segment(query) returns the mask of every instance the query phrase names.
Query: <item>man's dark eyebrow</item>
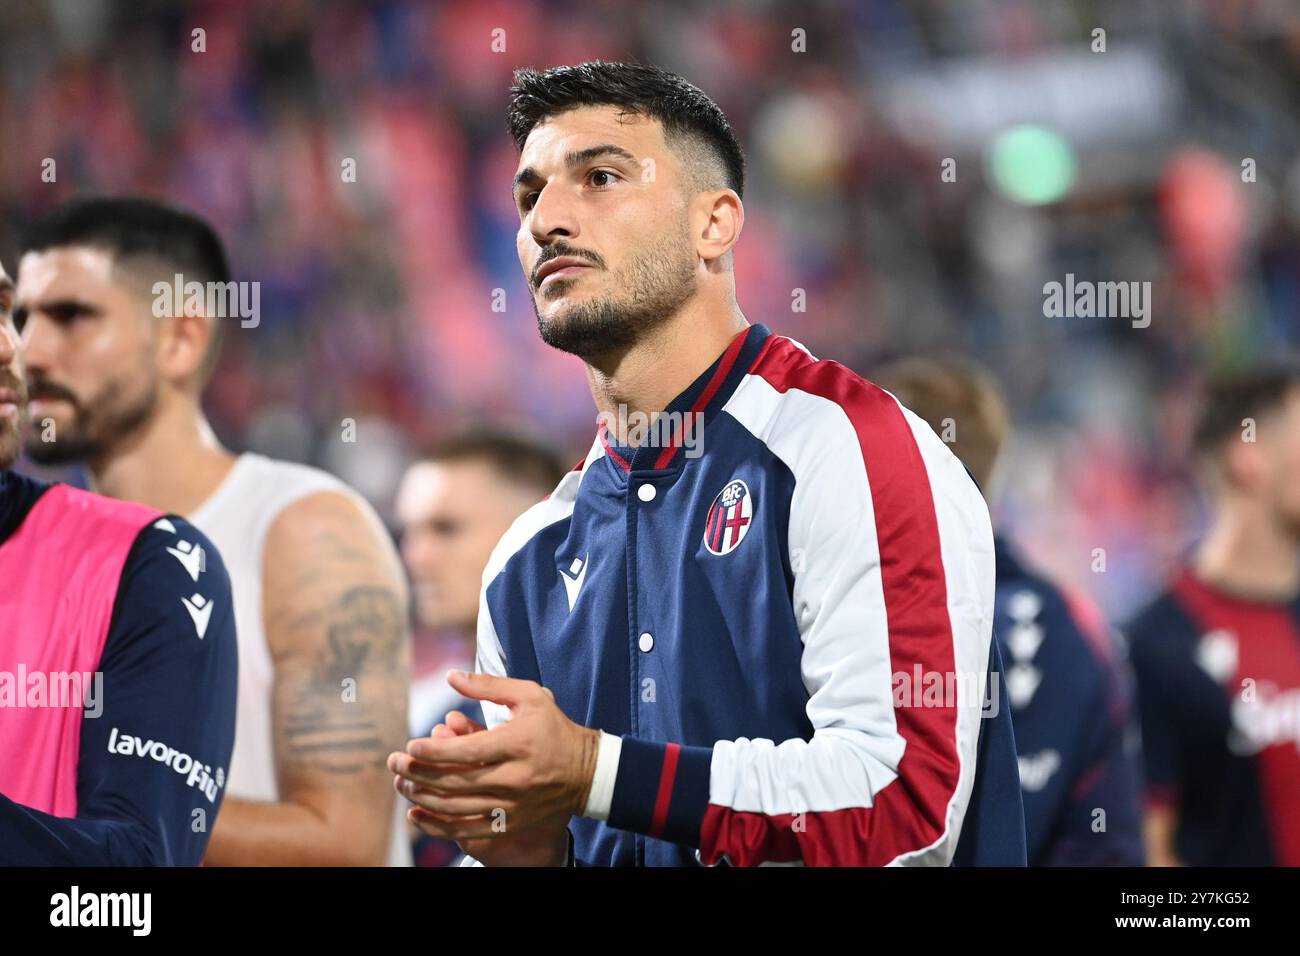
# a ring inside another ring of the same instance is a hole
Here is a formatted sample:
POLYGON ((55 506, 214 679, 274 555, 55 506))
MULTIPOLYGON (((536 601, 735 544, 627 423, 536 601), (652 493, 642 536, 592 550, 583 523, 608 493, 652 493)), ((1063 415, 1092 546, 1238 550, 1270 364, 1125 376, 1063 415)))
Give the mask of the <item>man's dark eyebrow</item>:
POLYGON ((15 314, 25 316, 34 311, 49 313, 83 313, 89 315, 98 315, 103 311, 100 307, 91 303, 72 297, 65 297, 31 304, 27 303, 16 305, 14 310, 15 314))
MULTIPOLYGON (((569 168, 583 164, 601 156, 614 156, 635 164, 637 160, 635 156, 625 149, 613 144, 603 144, 568 153, 565 157, 565 165, 569 168)), ((512 194, 523 182, 536 180, 542 178, 533 167, 526 167, 517 173, 512 184, 512 194)))

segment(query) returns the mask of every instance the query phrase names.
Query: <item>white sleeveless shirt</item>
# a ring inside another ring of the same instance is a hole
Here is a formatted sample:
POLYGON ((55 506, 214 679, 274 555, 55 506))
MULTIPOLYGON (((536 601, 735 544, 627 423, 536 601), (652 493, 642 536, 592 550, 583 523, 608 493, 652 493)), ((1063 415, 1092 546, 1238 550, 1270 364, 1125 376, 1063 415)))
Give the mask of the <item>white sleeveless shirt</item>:
MULTIPOLYGON (((272 707, 274 669, 264 630, 262 616, 263 553, 267 534, 274 521, 287 506, 320 491, 335 491, 352 498, 369 511, 369 505, 339 479, 314 467, 274 460, 251 452, 240 455, 221 486, 188 517, 215 545, 223 558, 231 583, 237 631, 238 685, 235 738, 228 776, 227 793, 237 798, 274 802, 280 799, 275 764, 272 707)), ((397 799, 387 865, 411 866, 411 851, 405 827, 405 800, 397 799)))

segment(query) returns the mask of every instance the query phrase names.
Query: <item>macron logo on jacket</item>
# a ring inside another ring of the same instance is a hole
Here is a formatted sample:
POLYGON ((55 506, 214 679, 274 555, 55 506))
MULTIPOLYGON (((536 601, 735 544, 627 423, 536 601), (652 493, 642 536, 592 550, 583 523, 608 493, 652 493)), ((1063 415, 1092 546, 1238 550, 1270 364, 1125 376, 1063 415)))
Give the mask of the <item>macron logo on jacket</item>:
POLYGON ((587 555, 582 558, 574 558, 567 570, 561 568, 560 573, 564 581, 566 595, 570 612, 572 611, 582 587, 587 568, 587 555))

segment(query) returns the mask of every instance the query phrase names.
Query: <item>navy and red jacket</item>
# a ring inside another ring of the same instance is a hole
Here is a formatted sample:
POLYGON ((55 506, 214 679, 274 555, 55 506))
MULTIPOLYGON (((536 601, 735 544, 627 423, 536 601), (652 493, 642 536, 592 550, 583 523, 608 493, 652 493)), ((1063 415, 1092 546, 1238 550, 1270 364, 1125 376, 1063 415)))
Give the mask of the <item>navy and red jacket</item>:
MULTIPOLYGON (((662 413, 658 433, 621 447, 602 426, 584 462, 510 528, 486 568, 479 619, 477 665, 482 672, 540 682, 570 719, 604 732, 588 813, 571 821, 575 862, 582 865, 849 864, 1024 863, 1024 828, 1013 740, 1007 709, 981 719, 997 655, 993 640, 994 546, 987 508, 965 469, 927 425, 882 390, 835 362, 817 360, 801 346, 756 324, 748 328, 662 413)), ((483 704, 489 725, 508 718, 504 707, 483 704)))

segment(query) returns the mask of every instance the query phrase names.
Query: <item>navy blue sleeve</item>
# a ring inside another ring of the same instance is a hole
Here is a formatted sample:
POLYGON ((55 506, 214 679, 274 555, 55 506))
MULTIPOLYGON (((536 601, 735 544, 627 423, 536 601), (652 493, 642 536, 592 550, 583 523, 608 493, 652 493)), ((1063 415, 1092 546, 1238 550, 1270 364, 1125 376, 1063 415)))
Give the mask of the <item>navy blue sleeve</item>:
POLYGON ((235 627, 229 580, 217 550, 199 531, 180 518, 169 516, 143 529, 126 560, 101 660, 102 702, 83 714, 78 767, 78 810, 76 818, 60 818, 22 806, 0 795, 0 865, 199 865, 222 799, 234 736, 237 671, 235 627))
MULTIPOLYGON (((1077 779, 1072 780, 1053 828, 1053 837, 1042 849, 1039 865, 1106 866, 1143 866, 1146 858, 1142 841, 1140 797, 1141 783, 1136 728, 1132 726, 1129 707, 1131 695, 1115 685, 1099 699, 1093 713, 1084 719, 1085 733, 1080 736, 1080 753, 1087 761, 1077 779)), ((1119 675, 1106 675, 1118 680, 1119 675)))
POLYGON ((1170 806, 1179 804, 1190 764, 1187 743, 1190 735, 1183 715, 1198 708, 1206 712, 1203 702, 1207 696, 1213 701, 1218 690, 1196 666, 1188 649, 1196 633, 1196 626, 1166 596, 1151 605, 1126 628, 1137 687, 1145 781, 1145 799, 1148 804, 1170 806))
MULTIPOLYGON (((1065 764, 1069 769, 1058 815, 1050 824, 1050 836, 1041 848, 1040 865, 1141 866, 1144 862, 1140 802, 1141 777, 1137 742, 1138 732, 1131 712, 1132 682, 1112 632, 1100 621, 1079 620, 1071 610, 1064 608, 1055 624, 1060 630, 1055 642, 1060 647, 1068 634, 1076 659, 1063 655, 1056 677, 1071 674, 1077 684, 1087 689, 1081 710, 1059 713, 1056 723, 1063 729, 1072 724, 1076 732, 1061 739, 1068 740, 1065 764)), ((1043 703, 1059 702, 1062 697, 1057 679, 1043 703)))

